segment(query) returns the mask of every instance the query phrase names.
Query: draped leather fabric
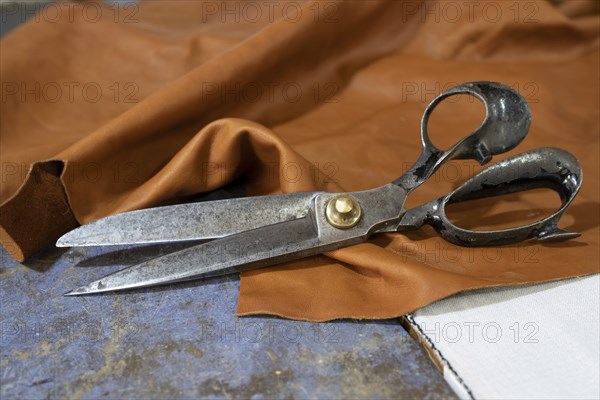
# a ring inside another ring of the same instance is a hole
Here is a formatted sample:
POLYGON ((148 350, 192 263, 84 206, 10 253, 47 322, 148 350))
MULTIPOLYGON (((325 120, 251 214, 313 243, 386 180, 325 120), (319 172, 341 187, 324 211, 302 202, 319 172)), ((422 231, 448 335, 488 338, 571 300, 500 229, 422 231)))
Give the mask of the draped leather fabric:
MULTIPOLYGON (((353 191, 384 185, 405 172, 420 153, 419 126, 424 107, 441 91, 459 83, 477 80, 499 81, 519 89, 531 106, 532 124, 528 138, 508 155, 542 146, 559 146, 573 153, 581 162, 586 177, 581 191, 560 226, 583 233, 582 238, 558 244, 526 243, 504 247, 467 249, 451 245, 426 228, 414 233, 378 235, 367 243, 283 265, 242 274, 238 315, 268 313, 297 319, 386 318, 401 315, 459 291, 488 286, 530 283, 598 272, 599 220, 598 151, 599 139, 599 9, 595 0, 556 4, 550 2, 484 1, 473 3, 404 1, 367 1, 280 2, 148 1, 115 13, 115 7, 94 3, 94 18, 75 7, 71 14, 64 4, 61 18, 34 17, 1 40, 0 68, 2 83, 1 149, 2 169, 0 240, 18 261, 51 245, 63 233, 78 225, 118 212, 180 202, 235 181, 244 183, 248 195, 318 190, 353 191)), ((458 225, 481 228, 536 220, 558 208, 556 195, 534 192, 453 207, 458 225)), ((465 95, 441 104, 432 116, 430 135, 438 147, 447 147, 476 127, 483 117, 481 105, 465 95)), ((448 192, 479 168, 474 163, 461 161, 445 167, 408 198, 410 207, 448 192)))

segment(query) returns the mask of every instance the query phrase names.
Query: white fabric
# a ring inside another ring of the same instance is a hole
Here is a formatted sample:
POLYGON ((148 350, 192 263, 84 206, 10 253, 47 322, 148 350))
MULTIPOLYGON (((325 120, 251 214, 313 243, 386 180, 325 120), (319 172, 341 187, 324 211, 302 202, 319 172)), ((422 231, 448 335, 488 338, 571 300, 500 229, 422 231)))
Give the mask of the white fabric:
POLYGON ((407 318, 442 361, 445 378, 461 398, 499 399, 600 399, 600 275, 593 276, 543 284, 506 288, 489 289, 457 295, 425 307, 407 318))

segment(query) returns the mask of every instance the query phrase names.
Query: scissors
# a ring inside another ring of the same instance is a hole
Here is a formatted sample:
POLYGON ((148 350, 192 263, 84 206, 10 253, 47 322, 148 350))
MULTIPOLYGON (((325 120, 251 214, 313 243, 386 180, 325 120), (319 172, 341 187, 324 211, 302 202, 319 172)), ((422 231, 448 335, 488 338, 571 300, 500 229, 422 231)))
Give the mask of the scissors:
POLYGON ((431 226, 446 240, 459 246, 486 246, 510 244, 530 239, 544 241, 559 241, 574 238, 581 234, 558 228, 557 223, 578 192, 582 182, 582 171, 576 158, 565 150, 554 148, 539 148, 510 157, 488 167, 445 196, 409 210, 403 208, 406 197, 446 162, 459 159, 473 159, 484 165, 494 156, 511 150, 524 139, 530 126, 530 111, 524 98, 513 89, 500 83, 480 81, 461 84, 437 96, 427 107, 421 121, 422 151, 417 161, 403 176, 388 184, 371 190, 345 193, 311 192, 228 199, 145 209, 110 216, 72 230, 58 240, 57 247, 114 245, 196 241, 203 242, 124 269, 66 293, 65 295, 81 295, 154 286, 239 272, 273 265, 361 243, 374 234, 415 230, 426 224, 431 226), (474 231, 456 226, 448 219, 445 209, 448 204, 524 191, 537 188, 550 188, 560 196, 562 205, 556 212, 536 222, 508 229, 474 231), (485 105, 486 115, 480 127, 446 151, 439 150, 430 140, 427 131, 428 118, 438 104, 448 97, 462 94, 472 95, 485 105))

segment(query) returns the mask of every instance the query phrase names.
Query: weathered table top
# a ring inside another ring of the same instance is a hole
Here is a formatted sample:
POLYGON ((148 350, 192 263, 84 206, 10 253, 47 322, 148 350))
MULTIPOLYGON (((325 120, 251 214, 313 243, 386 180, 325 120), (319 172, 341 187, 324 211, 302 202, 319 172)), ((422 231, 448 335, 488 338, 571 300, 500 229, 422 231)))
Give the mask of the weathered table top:
POLYGON ((1 398, 90 398, 94 397, 183 398, 195 397, 248 398, 400 398, 412 397, 439 398, 453 397, 452 392, 424 353, 395 320, 375 322, 346 321, 327 323, 308 323, 268 317, 236 318, 235 313, 239 282, 236 276, 201 282, 191 282, 160 288, 85 297, 63 297, 64 292, 122 267, 166 252, 162 247, 146 247, 127 251, 96 249, 59 251, 50 250, 24 265, 17 264, 2 248, 0 277, 1 398))

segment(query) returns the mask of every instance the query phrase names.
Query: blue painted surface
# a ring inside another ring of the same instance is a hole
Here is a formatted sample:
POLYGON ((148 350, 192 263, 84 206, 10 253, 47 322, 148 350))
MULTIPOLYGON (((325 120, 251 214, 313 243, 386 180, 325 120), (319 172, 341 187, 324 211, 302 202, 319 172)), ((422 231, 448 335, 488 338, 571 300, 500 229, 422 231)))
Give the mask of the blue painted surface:
POLYGON ((328 323, 308 323, 268 317, 236 318, 235 312, 240 279, 234 276, 202 282, 192 282, 152 289, 85 297, 63 297, 64 292, 130 264, 164 253, 165 248, 148 247, 125 251, 97 249, 59 251, 51 250, 24 265, 18 264, 3 251, 0 274, 1 398, 121 398, 126 396, 141 398, 179 398, 202 397, 229 398, 408 398, 445 398, 454 396, 440 374, 418 346, 395 320, 375 322, 344 321, 328 323))

